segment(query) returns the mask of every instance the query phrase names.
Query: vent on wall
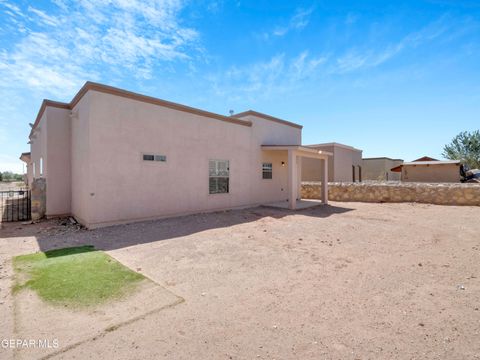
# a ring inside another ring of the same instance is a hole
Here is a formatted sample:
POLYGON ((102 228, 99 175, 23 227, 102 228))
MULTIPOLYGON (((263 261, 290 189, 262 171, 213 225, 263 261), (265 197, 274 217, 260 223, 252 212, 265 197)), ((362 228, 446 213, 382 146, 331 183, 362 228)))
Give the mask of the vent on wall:
POLYGON ((143 154, 143 160, 146 161, 155 161, 166 162, 167 159, 165 155, 161 155, 147 154, 143 154))

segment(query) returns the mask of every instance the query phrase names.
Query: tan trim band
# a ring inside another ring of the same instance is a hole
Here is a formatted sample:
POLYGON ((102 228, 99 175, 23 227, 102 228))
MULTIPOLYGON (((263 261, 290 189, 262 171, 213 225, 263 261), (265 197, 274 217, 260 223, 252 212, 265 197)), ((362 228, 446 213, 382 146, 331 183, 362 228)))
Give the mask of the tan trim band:
POLYGON ((251 115, 251 116, 255 116, 271 121, 279 123, 297 128, 302 129, 303 127, 304 126, 295 123, 284 120, 265 114, 252 110, 249 110, 245 111, 231 116, 239 118, 251 115))
POLYGON ((405 161, 402 159, 395 159, 387 157, 373 157, 369 158, 364 158, 361 160, 383 160, 385 159, 395 161, 405 161))
POLYGON ((136 93, 113 87, 97 83, 87 82, 73 99, 70 105, 72 109, 80 100, 87 91, 91 90, 122 97, 144 102, 169 108, 176 110, 190 113, 215 119, 245 126, 251 126, 252 122, 229 117, 195 108, 180 104, 152 97, 136 93))
POLYGON ((33 132, 38 125, 43 114, 47 106, 61 108, 66 109, 70 109, 69 104, 45 99, 42 102, 41 106, 38 113, 29 135, 30 139, 33 134, 33 132))
POLYGON ((332 143, 324 143, 318 144, 306 145, 306 146, 314 148, 329 147, 337 147, 349 150, 357 151, 358 152, 362 152, 362 150, 355 148, 351 146, 334 142, 330 142, 332 143))
POLYGON ((100 92, 113 95, 148 103, 165 107, 179 111, 187 112, 197 115, 215 119, 239 125, 251 127, 253 125, 250 121, 222 115, 198 109, 191 107, 168 101, 144 95, 109 86, 107 85, 91 82, 86 82, 84 85, 73 98, 70 103, 64 103, 45 99, 43 101, 31 131, 29 137, 33 134, 33 130, 37 127, 46 108, 48 106, 72 110, 89 90, 100 92))

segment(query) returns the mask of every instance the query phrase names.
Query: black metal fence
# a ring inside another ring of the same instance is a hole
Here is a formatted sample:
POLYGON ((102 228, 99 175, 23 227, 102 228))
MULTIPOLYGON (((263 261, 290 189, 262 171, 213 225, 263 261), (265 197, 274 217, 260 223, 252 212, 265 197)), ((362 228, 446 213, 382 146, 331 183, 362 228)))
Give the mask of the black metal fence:
POLYGON ((17 190, 10 190, 0 191, 0 221, 5 222, 22 221, 31 220, 31 191, 29 190, 15 189, 17 190))

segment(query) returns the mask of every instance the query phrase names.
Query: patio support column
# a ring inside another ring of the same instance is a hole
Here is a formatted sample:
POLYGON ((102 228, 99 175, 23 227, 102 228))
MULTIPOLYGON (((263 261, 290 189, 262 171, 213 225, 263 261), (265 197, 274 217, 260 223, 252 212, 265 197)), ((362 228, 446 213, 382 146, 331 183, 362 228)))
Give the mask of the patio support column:
POLYGON ((297 200, 301 200, 301 184, 302 178, 301 180, 302 172, 302 158, 301 156, 297 156, 296 158, 297 164, 297 197, 296 195, 297 200))
POLYGON ((322 183, 322 199, 324 204, 328 204, 328 158, 326 157, 322 160, 323 166, 323 175, 321 185, 322 183))
POLYGON ((296 151, 288 149, 288 191, 289 207, 292 211, 296 209, 297 187, 297 176, 296 151))

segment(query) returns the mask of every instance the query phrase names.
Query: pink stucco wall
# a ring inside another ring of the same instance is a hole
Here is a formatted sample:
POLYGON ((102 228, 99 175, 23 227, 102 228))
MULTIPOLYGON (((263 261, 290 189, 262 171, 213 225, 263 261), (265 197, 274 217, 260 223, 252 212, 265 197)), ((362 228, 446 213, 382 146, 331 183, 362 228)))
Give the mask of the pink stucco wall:
POLYGON ((262 151, 261 145, 301 145, 301 129, 252 115, 241 118, 251 122, 253 126, 245 126, 209 117, 97 91, 89 90, 71 110, 52 107, 47 107, 39 124, 36 139, 31 146, 32 160, 38 166, 40 156, 44 163, 44 176, 47 180, 47 215, 72 214, 82 223, 90 227, 183 214, 233 208, 287 200, 287 176, 288 160, 286 151, 262 151), (209 194, 208 164, 210 159, 230 160, 230 192, 226 194, 209 194), (262 179, 262 162, 273 163, 273 179, 262 179), (147 162, 142 159, 143 153, 167 156, 167 162, 147 162))
POLYGON ((47 116, 45 112, 41 118, 39 123, 32 137, 31 142, 31 150, 32 172, 32 178, 38 178, 42 176, 45 177, 48 172, 46 165, 48 161, 46 157, 47 151, 47 116), (43 159, 43 175, 40 174, 40 159, 43 159))
POLYGON ((31 165, 29 171, 29 183, 31 184, 34 178, 45 178, 47 191, 46 202, 46 217, 68 214, 72 211, 70 201, 71 197, 70 156, 70 123, 68 117, 69 110, 52 107, 47 107, 40 120, 39 124, 35 130, 31 146, 31 165))
POLYGON ((71 157, 71 146, 69 110, 51 107, 46 110, 48 132, 47 130, 47 144, 45 161, 44 166, 46 170, 45 176, 47 185, 46 212, 46 216, 56 216, 70 214, 71 210, 71 169, 70 165, 71 157))
MULTIPOLYGON (((91 152, 90 143, 90 102, 91 94, 87 93, 72 110, 71 127, 71 214, 75 216, 77 220, 84 224, 88 224, 90 220, 90 184, 91 165, 90 156, 91 152)), ((115 144, 110 145, 115 147, 115 144)))
POLYGON ((287 172, 280 162, 287 161, 286 154, 273 154, 261 151, 260 146, 265 143, 300 144, 301 130, 258 118, 252 118, 253 127, 243 126, 117 96, 90 91, 88 166, 90 173, 86 185, 81 192, 88 209, 87 222, 91 227, 113 223, 204 211, 233 208, 266 202, 286 199, 287 172), (208 194, 208 163, 210 159, 230 160, 230 192, 226 194, 208 194), (274 180, 262 180, 261 161, 274 163, 274 180), (167 162, 148 162, 142 160, 142 153, 166 155, 167 162))
POLYGON ((32 184, 33 178, 33 163, 31 161, 26 164, 26 181, 28 186, 30 186, 32 184))

